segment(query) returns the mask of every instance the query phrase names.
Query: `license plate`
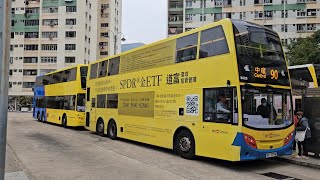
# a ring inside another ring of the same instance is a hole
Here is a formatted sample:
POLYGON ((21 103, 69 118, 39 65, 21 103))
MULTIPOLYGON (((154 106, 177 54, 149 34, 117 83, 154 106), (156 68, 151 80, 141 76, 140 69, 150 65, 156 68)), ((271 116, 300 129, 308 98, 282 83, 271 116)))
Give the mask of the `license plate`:
POLYGON ((268 153, 266 154, 266 158, 270 158, 275 157, 277 156, 277 152, 272 152, 274 153, 268 153))

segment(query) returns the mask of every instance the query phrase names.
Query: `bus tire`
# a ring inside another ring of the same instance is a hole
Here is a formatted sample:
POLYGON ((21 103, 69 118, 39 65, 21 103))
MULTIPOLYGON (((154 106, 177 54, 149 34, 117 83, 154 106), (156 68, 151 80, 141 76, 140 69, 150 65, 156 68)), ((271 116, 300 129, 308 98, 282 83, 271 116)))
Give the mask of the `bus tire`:
POLYGON ((100 118, 99 117, 96 127, 96 132, 98 135, 103 137, 105 135, 104 132, 104 121, 100 118))
POLYGON ((62 127, 67 128, 67 119, 66 115, 63 115, 62 120, 62 127))
POLYGON ((108 124, 107 133, 108 137, 113 140, 116 140, 117 138, 117 126, 115 121, 114 120, 110 120, 108 124))
POLYGON ((193 135, 189 130, 184 129, 180 131, 175 139, 175 147, 177 152, 182 158, 186 159, 190 159, 190 160, 195 158, 195 141, 193 135))

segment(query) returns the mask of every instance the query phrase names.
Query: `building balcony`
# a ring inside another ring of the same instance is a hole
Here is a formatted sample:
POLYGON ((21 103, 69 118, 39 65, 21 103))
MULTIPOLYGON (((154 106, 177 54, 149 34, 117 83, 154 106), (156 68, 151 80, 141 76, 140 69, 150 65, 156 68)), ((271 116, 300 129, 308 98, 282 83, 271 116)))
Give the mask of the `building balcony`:
POLYGON ((183 11, 183 2, 170 2, 169 5, 169 11, 183 11))

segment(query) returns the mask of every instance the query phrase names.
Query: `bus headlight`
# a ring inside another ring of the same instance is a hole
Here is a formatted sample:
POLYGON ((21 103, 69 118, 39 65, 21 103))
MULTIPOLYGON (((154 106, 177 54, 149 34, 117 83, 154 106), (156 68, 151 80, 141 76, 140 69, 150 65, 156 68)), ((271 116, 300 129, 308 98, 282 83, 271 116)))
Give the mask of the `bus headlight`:
POLYGON ((252 136, 245 134, 244 135, 244 139, 247 145, 248 145, 253 148, 257 149, 257 145, 255 140, 252 136))
POLYGON ((288 134, 284 141, 284 145, 287 145, 291 140, 293 138, 294 132, 292 132, 288 134))

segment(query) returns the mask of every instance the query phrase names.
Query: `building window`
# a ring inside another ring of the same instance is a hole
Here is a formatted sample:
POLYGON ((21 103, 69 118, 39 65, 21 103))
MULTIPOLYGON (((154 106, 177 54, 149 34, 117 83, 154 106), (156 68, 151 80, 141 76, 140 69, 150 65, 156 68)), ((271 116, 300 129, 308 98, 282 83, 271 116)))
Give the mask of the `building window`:
POLYGON ((33 88, 35 83, 36 82, 23 82, 22 87, 23 88, 33 88))
POLYGON ((42 21, 42 25, 45 26, 53 26, 58 25, 58 19, 45 19, 42 21))
POLYGON ((65 57, 65 63, 75 63, 75 57, 65 57))
POLYGON ((101 27, 102 27, 104 28, 109 27, 108 24, 109 23, 101 23, 101 27))
POLYGON ((43 7, 42 10, 43 13, 58 13, 58 6, 54 6, 50 7, 43 7))
POLYGON ((192 7, 192 0, 188 0, 187 2, 186 0, 186 7, 192 7))
POLYGON ((24 63, 38 63, 38 57, 24 57, 23 62, 24 63))
POLYGON ((31 44, 27 44, 24 46, 24 50, 27 51, 33 51, 38 50, 38 45, 32 45, 34 44, 29 45, 31 44))
POLYGON ((29 70, 23 70, 23 75, 26 76, 37 76, 37 70, 35 69, 31 69, 29 70))
POLYGON ((288 25, 287 24, 285 25, 281 25, 281 32, 288 32, 288 25))
POLYGON ((41 63, 57 63, 57 57, 41 57, 41 63))
POLYGON ((24 37, 27 38, 39 38, 39 32, 25 32, 24 37))
POLYGON ((101 33, 101 37, 108 37, 108 33, 101 33))
POLYGON ((66 25, 76 25, 76 19, 66 19, 66 25))
POLYGON ((76 44, 65 44, 65 50, 76 50, 76 44))
POLYGON ((39 20, 26 20, 24 21, 25 25, 26 26, 39 26, 39 20))
POLYGON ((42 44, 41 46, 41 50, 48 51, 56 51, 57 49, 57 44, 42 44))
POLYGON ((282 12, 281 18, 285 18, 283 17, 288 18, 288 11, 287 9, 284 13, 283 9, 281 12, 282 12))
POLYGON ((101 9, 105 10, 105 9, 109 8, 109 4, 101 4, 101 9))
POLYGON ((102 56, 108 56, 108 51, 101 51, 100 54, 102 56))
POLYGON ((77 7, 75 6, 66 6, 66 12, 77 12, 77 7))
POLYGON ((51 38, 49 39, 53 38, 57 38, 58 37, 58 33, 55 31, 51 32, 42 32, 42 38, 51 38))
POLYGON ((25 8, 25 13, 28 14, 38 14, 39 12, 39 8, 25 8))
POLYGON ((263 11, 255 11, 255 15, 254 19, 263 19, 263 11))
POLYGON ((76 37, 76 31, 66 31, 66 38, 72 38, 76 37))
POLYGON ((51 72, 56 71, 56 69, 40 69, 40 75, 44 75, 51 72))

